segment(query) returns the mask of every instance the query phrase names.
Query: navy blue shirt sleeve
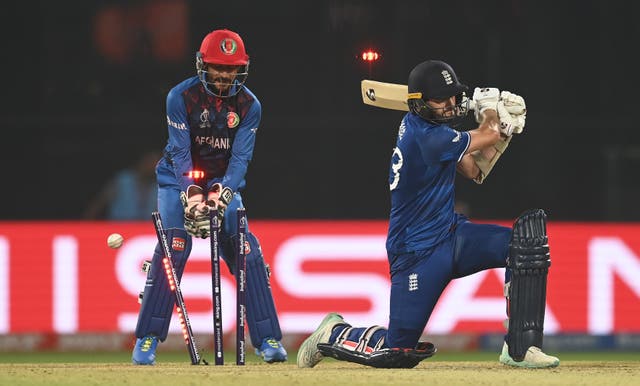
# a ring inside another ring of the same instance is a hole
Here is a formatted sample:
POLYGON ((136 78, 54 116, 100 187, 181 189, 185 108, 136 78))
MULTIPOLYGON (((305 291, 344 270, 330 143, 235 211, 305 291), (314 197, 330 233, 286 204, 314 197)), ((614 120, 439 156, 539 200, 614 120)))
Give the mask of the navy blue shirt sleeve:
POLYGON ((470 136, 468 132, 459 132, 447 126, 442 125, 429 128, 422 131, 419 135, 420 139, 418 142, 423 159, 427 164, 431 164, 441 162, 446 162, 454 160, 458 163, 466 151, 470 143, 470 136))
POLYGON ((168 132, 168 143, 165 150, 171 162, 176 178, 182 190, 186 191, 188 186, 194 183, 194 180, 184 175, 192 169, 190 128, 187 117, 186 108, 181 93, 174 89, 168 94, 166 103, 168 132))

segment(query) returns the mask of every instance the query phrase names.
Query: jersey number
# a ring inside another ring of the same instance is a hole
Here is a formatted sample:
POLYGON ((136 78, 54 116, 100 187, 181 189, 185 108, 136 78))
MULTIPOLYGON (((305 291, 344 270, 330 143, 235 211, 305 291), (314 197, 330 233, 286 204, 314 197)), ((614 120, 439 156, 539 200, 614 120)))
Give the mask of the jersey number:
POLYGON ((403 157, 401 151, 398 147, 395 147, 393 152, 392 159, 391 169, 393 174, 393 180, 390 185, 390 190, 394 190, 398 185, 400 178, 400 170, 403 165, 403 157), (397 155, 397 161, 393 162, 395 161, 397 155))

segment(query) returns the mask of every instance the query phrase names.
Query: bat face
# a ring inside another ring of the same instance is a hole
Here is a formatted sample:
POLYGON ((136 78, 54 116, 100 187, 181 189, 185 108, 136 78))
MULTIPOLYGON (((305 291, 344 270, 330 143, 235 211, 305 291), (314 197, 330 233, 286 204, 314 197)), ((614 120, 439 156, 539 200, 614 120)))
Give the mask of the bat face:
POLYGON ((407 103, 408 87, 405 85, 381 82, 370 80, 361 80, 361 91, 363 102, 366 104, 382 108, 403 111, 409 111, 407 103))
MULTIPOLYGON (((410 111, 407 103, 408 91, 408 85, 380 82, 366 79, 361 81, 361 92, 363 103, 369 105, 381 108, 403 111, 410 111)), ((469 100, 469 110, 475 110, 475 104, 473 100, 469 100)), ((511 107, 507 106, 507 110, 511 113, 518 113, 511 110, 511 107)))

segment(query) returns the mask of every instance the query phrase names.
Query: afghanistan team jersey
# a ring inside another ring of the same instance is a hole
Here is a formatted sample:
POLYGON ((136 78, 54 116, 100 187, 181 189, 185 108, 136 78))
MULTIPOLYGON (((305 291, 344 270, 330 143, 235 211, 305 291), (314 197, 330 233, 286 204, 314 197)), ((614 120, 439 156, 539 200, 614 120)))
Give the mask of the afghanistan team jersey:
POLYGON ((177 184, 184 192, 189 185, 196 183, 206 188, 217 182, 235 191, 242 189, 245 184, 244 180, 248 165, 252 157, 257 129, 261 118, 261 106, 254 94, 244 86, 235 96, 223 98, 217 97, 208 92, 198 77, 194 76, 185 80, 173 88, 167 96, 167 111, 168 141, 164 151, 165 155, 162 160, 174 172, 166 176, 158 174, 159 183, 177 184), (206 182, 195 181, 187 175, 190 170, 204 171, 206 182))
POLYGON ((407 113, 400 124, 397 141, 391 160, 389 179, 391 194, 391 213, 386 247, 389 253, 398 254, 428 249, 436 245, 446 237, 454 222, 454 183, 457 163, 461 160, 470 143, 470 135, 466 132, 459 132, 445 125, 432 124, 412 113, 407 113))

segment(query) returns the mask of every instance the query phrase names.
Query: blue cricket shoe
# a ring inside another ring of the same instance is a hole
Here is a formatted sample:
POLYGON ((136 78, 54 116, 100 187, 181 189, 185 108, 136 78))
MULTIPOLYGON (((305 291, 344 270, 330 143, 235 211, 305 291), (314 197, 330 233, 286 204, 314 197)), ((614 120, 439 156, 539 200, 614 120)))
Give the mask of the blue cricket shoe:
POLYGON ((271 338, 265 338, 262 343, 260 347, 255 349, 255 353, 263 358, 264 361, 268 363, 281 362, 287 361, 287 353, 281 342, 275 339, 271 338))
POLYGON ((157 337, 153 336, 145 336, 145 337, 137 339, 133 352, 132 357, 132 363, 135 365, 155 365, 156 350, 158 343, 157 337))

